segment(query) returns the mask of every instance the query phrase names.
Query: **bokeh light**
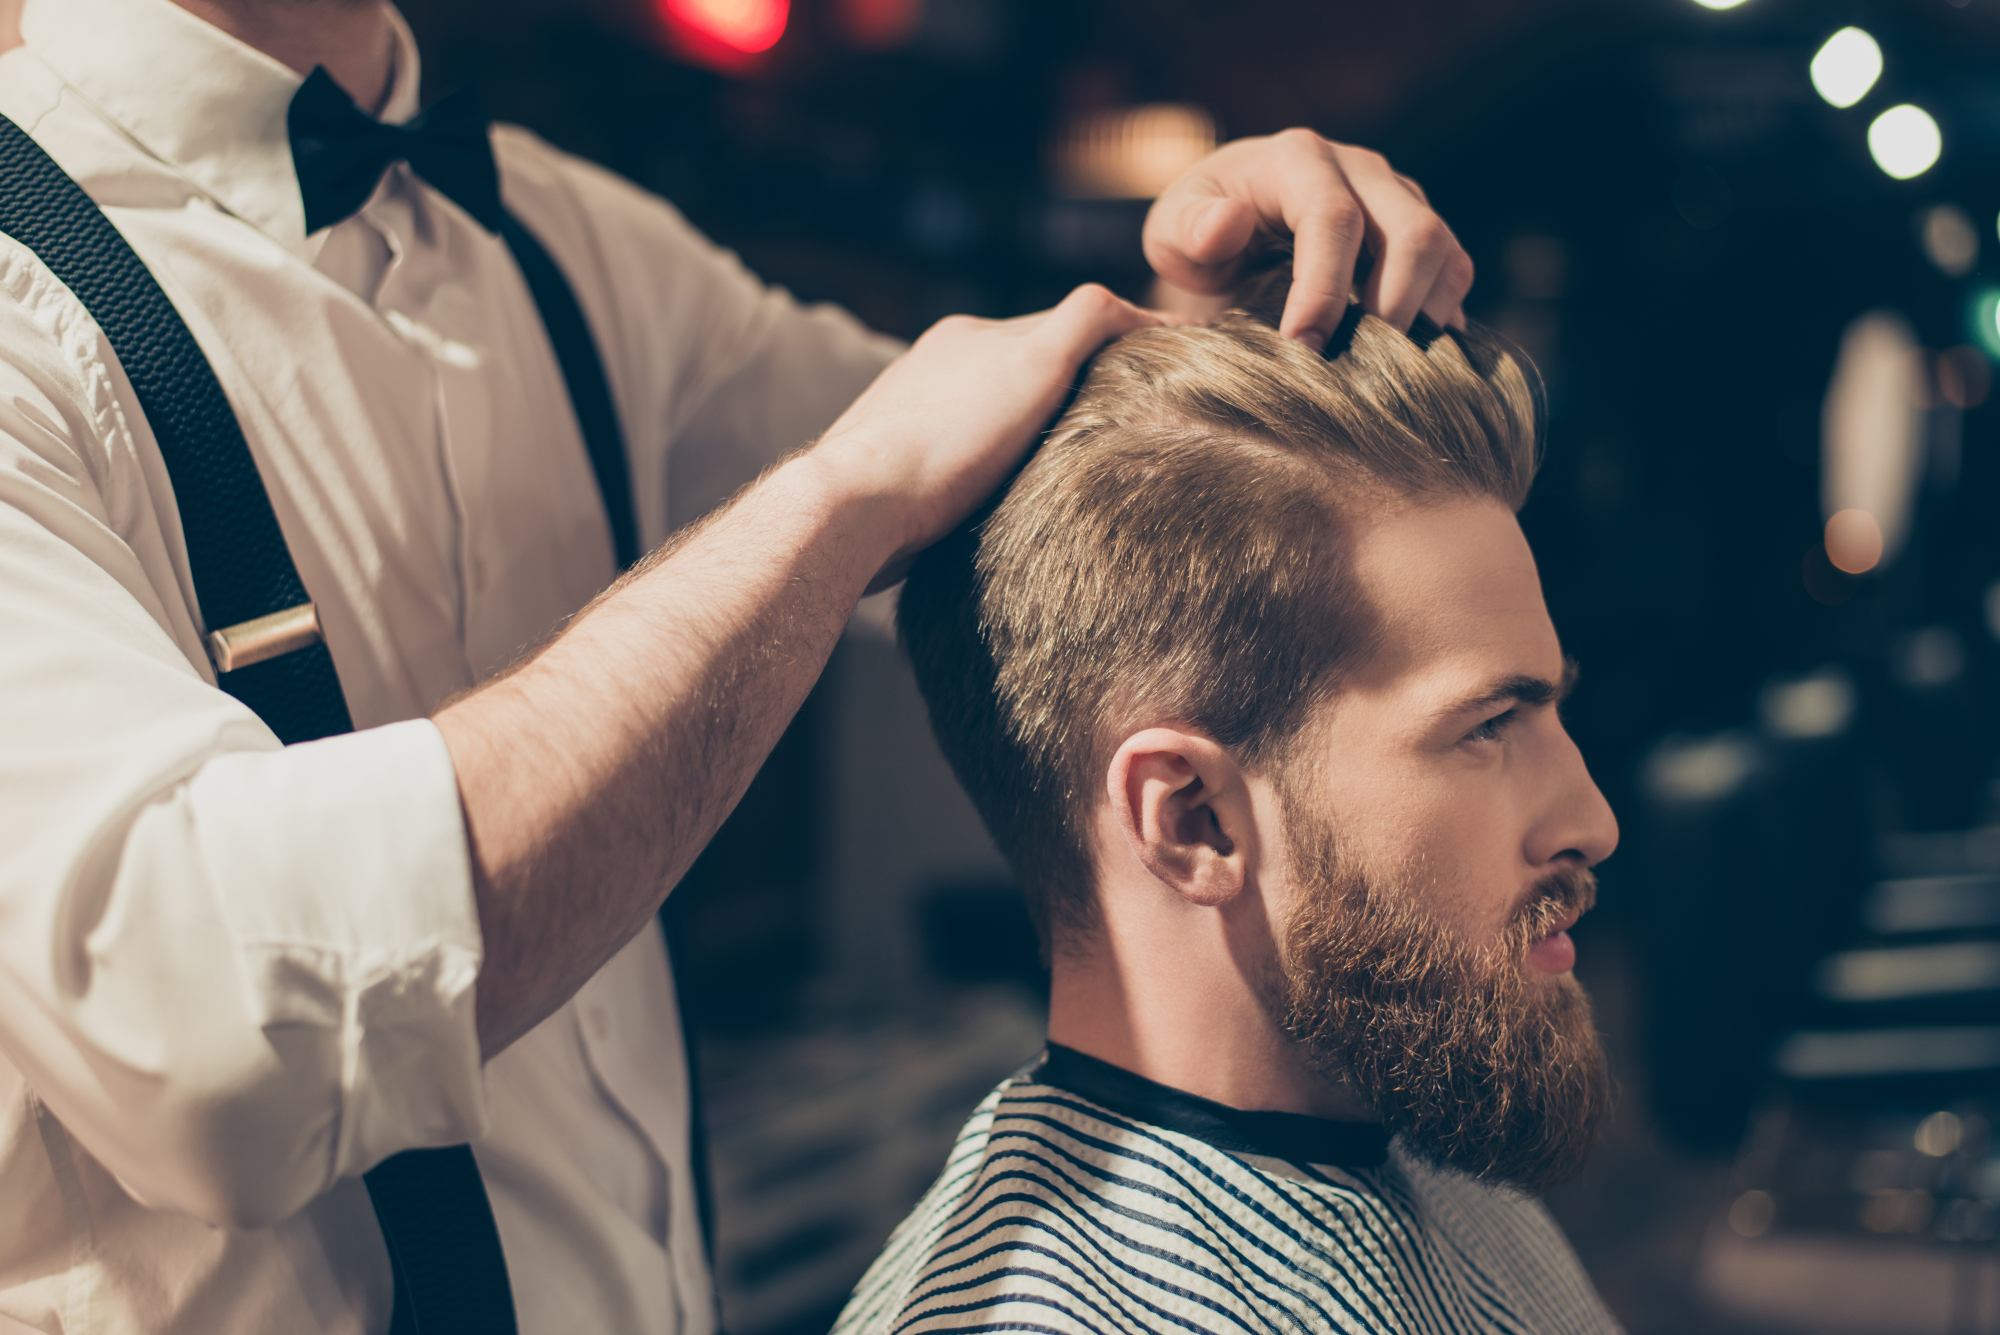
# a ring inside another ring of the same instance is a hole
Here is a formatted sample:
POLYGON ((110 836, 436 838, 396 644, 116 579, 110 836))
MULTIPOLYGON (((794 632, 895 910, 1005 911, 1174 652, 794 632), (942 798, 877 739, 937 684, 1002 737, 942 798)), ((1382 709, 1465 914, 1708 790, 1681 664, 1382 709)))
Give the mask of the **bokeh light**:
POLYGON ((1728 1222, 1733 1231, 1745 1238, 1759 1237, 1768 1230, 1775 1216, 1775 1200, 1767 1193, 1759 1189, 1743 1192, 1735 1201, 1728 1212, 1728 1222))
POLYGON ((1744 3, 1746 0, 1695 0, 1701 7, 1712 10, 1726 10, 1735 8, 1744 3))
POLYGON ((851 45, 868 50, 891 50, 906 44, 916 32, 923 18, 923 0, 840 0, 834 11, 838 25, 851 45))
POLYGON ((1958 1149, 1963 1136, 1963 1122, 1957 1115, 1946 1109, 1931 1114, 1920 1123, 1913 1138, 1914 1148, 1927 1157, 1945 1157, 1958 1149))
POLYGON ((1967 306, 1967 322, 1969 338, 1993 358, 2000 358, 2000 289, 1986 287, 1972 293, 1967 306))
POLYGON ((1850 574, 1862 574, 1876 567, 1882 559, 1884 544, 1882 529, 1876 519, 1865 510, 1847 509, 1836 513, 1826 522, 1824 538, 1828 559, 1837 569, 1850 574))
POLYGON ((1866 524, 1876 548, 1864 563, 1860 555, 1865 549, 1828 542, 1833 567, 1853 574, 1895 557, 1909 533, 1926 456, 1927 424, 1925 414, 1933 399, 1929 359, 1906 316, 1881 308, 1854 319, 1843 336, 1822 409, 1821 515, 1835 518, 1833 526, 1866 524), (1856 511, 1861 518, 1837 519, 1842 511, 1856 511))
POLYGON ((1947 403, 1962 410, 1977 408, 1987 400, 1991 385, 1991 367, 1988 359, 1979 348, 1961 344, 1940 353, 1935 363, 1935 377, 1940 395, 1947 403))
POLYGON ((1140 199, 1155 198, 1181 174, 1216 148, 1217 132, 1214 119, 1203 107, 1182 102, 1099 109, 1081 115, 1064 128, 1056 145, 1054 163, 1059 191, 1072 198, 1140 199))
POLYGON ((1910 104, 1902 104, 1886 110, 1870 124, 1867 138, 1871 154, 1880 169, 1895 179, 1909 179, 1922 174, 1937 162, 1942 148, 1941 133, 1934 119, 1922 109, 1910 104))
POLYGON ((1930 262, 1949 278, 1960 278, 1969 274, 1976 265, 1979 253, 1979 238, 1971 219, 1958 205, 1940 204, 1924 212, 1920 217, 1919 230, 1922 247, 1930 262))
POLYGON ((657 0, 662 14, 674 28, 701 46, 711 43, 728 53, 753 56, 771 48, 784 33, 789 15, 789 0, 657 0))
POLYGON ((1814 87, 1827 102, 1838 108, 1851 107, 1862 99, 1878 80, 1883 68, 1882 54, 1874 38, 1861 28, 1847 27, 1833 34, 1822 46, 1810 63, 1809 71, 1814 87))

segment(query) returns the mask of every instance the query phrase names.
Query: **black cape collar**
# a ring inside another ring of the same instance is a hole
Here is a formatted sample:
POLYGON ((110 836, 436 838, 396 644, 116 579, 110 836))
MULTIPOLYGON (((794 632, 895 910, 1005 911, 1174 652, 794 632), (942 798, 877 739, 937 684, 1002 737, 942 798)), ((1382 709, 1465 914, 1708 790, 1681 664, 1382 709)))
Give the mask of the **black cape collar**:
POLYGON ((1354 1169, 1374 1168, 1386 1161, 1389 1136, 1381 1124, 1337 1121, 1288 1112, 1240 1110, 1166 1086, 1051 1041, 1040 1064, 1028 1070, 1029 1079, 1074 1094, 1118 1114, 1191 1137, 1225 1152, 1354 1169))

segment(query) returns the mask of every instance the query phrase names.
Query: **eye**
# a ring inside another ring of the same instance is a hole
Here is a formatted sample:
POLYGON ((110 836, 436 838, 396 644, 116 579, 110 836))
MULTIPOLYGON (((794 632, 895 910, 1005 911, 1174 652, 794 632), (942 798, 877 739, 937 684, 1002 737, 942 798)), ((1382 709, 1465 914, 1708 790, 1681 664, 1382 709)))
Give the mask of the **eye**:
POLYGON ((1467 734, 1466 740, 1487 741, 1499 741, 1504 731, 1516 720, 1518 709, 1511 708, 1486 720, 1475 727, 1467 734))

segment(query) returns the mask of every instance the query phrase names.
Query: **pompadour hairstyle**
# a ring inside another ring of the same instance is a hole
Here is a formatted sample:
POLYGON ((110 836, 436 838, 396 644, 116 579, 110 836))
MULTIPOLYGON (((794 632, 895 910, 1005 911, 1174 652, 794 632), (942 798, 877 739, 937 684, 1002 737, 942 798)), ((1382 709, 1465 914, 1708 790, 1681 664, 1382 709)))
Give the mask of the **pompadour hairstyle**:
POLYGON ((1275 332, 1290 273, 1279 267, 1245 289, 1240 308, 1207 325, 1149 329, 1120 338, 1097 356, 1076 399, 996 504, 919 558, 901 595, 897 623, 942 750, 1019 880, 1046 954, 1091 923, 1095 897, 1085 829, 1111 749, 1144 718, 1176 720, 1201 729, 1255 770, 1271 763, 1372 640, 1372 618, 1344 571, 1351 520, 1399 500, 1489 496, 1518 511, 1537 471, 1542 413, 1534 368, 1481 328, 1440 331, 1421 318, 1413 337, 1352 308, 1325 357, 1275 332))

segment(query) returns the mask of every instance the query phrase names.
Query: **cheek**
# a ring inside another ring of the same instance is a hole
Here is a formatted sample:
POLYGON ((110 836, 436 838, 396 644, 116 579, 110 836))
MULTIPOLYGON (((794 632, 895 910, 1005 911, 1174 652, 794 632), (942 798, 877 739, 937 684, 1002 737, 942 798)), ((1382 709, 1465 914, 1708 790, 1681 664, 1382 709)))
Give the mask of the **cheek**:
POLYGON ((1362 841, 1368 865, 1423 896, 1438 921, 1475 941, 1491 939, 1503 930, 1521 892, 1519 839, 1511 835, 1510 811, 1484 783, 1459 784, 1411 773, 1349 792, 1342 827, 1362 841))

